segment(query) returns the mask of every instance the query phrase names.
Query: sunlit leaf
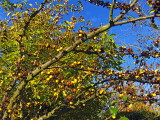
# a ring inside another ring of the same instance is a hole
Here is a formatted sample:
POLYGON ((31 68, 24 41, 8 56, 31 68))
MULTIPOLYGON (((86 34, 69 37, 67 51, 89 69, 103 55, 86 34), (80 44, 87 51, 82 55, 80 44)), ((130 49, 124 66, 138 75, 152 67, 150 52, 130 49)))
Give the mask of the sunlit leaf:
POLYGON ((154 13, 156 11, 154 9, 150 11, 150 13, 154 13))
POLYGON ((115 116, 116 116, 118 111, 118 107, 111 106, 110 111, 111 114, 115 116))

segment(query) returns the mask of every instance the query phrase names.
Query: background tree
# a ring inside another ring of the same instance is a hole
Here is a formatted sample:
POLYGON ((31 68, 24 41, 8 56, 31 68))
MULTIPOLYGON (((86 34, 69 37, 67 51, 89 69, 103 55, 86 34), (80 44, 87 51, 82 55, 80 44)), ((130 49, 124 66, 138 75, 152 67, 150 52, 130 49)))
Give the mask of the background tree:
MULTIPOLYGON (((1 5, 6 11, 9 18, 6 20, 1 20, 0 23, 1 29, 0 38, 1 62, 0 66, 1 82, 0 81, 1 91, 0 97, 1 101, 1 117, 3 120, 8 119, 39 119, 76 119, 104 119, 103 112, 106 118, 115 119, 117 114, 121 107, 125 105, 124 110, 129 106, 138 101, 156 103, 155 106, 158 106, 159 88, 159 69, 158 71, 159 64, 154 63, 149 66, 147 60, 153 60, 158 58, 160 54, 158 50, 159 42, 159 38, 158 38, 150 43, 140 52, 136 49, 131 47, 119 46, 115 42, 113 38, 114 34, 110 35, 106 32, 112 27, 129 23, 133 23, 137 21, 158 17, 160 16, 156 11, 160 9, 153 7, 153 9, 156 14, 143 16, 140 14, 142 8, 138 6, 139 0, 131 1, 128 3, 120 3, 115 0, 111 3, 97 0, 89 0, 87 1, 98 6, 102 6, 110 10, 109 15, 109 23, 106 25, 98 27, 89 27, 90 23, 85 21, 84 17, 80 15, 79 17, 72 16, 68 18, 70 12, 81 12, 83 9, 82 1, 79 1, 75 4, 71 4, 73 1, 63 0, 45 0, 39 6, 39 3, 30 4, 22 2, 16 4, 12 3, 7 0, 2 0, 1 5), (125 56, 129 56, 135 60, 136 68, 134 69, 127 69, 123 67, 122 68, 125 56), (136 18, 128 16, 127 18, 128 13, 133 13, 135 12, 140 15, 136 18), (112 13, 117 9, 121 11, 117 17, 112 13), (145 88, 146 83, 148 85, 149 91, 145 88), (105 113, 110 110, 110 114, 105 113)), ((159 2, 148 1, 149 9, 151 5, 158 5, 159 2)), ((158 29, 158 25, 151 23, 151 26, 158 29)))

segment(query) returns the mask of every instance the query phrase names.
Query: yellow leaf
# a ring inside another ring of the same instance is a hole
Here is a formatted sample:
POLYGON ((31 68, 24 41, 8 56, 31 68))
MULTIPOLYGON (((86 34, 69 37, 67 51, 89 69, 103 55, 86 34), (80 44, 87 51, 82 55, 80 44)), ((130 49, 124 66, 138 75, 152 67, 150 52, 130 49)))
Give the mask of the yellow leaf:
POLYGON ((152 93, 152 96, 155 97, 156 95, 156 93, 152 93))
POLYGON ((11 26, 10 29, 11 30, 15 28, 14 26, 11 26))
POLYGON ((62 93, 64 97, 67 96, 66 92, 64 91, 62 91, 62 93))
POLYGON ((99 94, 102 94, 104 91, 102 88, 99 92, 99 94))
POLYGON ((128 108, 132 108, 133 104, 130 104, 128 107, 128 108))
POLYGON ((74 105, 73 104, 72 100, 71 102, 69 102, 70 105, 74 105))
POLYGON ((9 16, 11 13, 12 12, 8 12, 7 16, 9 16))
POLYGON ((114 115, 110 116, 114 119, 117 117, 114 115))
POLYGON ((58 52, 62 50, 64 48, 60 47, 61 48, 57 49, 58 52))
POLYGON ((32 6, 34 5, 30 4, 28 5, 32 6))
POLYGON ((9 108, 8 112, 10 113, 11 111, 9 108))
POLYGON ((1 71, 0 69, 0 74, 3 73, 2 69, 1 71))
POLYGON ((150 13, 154 13, 156 11, 154 9, 150 11, 150 13))

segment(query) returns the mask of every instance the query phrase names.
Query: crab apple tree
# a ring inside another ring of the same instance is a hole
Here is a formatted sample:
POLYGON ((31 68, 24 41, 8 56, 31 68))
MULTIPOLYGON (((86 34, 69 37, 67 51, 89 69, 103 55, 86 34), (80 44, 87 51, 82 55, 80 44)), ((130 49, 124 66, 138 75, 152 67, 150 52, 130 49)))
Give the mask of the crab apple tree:
MULTIPOLYGON (((101 0, 81 0, 74 2, 71 0, 45 0, 40 3, 40 1, 34 2, 21 2, 13 3, 8 0, 2 0, 0 3, 1 8, 5 11, 4 15, 7 18, 0 20, 0 102, 0 118, 3 120, 14 119, 20 120, 67 119, 116 119, 117 115, 121 119, 129 119, 126 117, 120 116, 119 112, 130 111, 134 110, 133 104, 152 105, 155 109, 151 110, 157 112, 160 92, 159 89, 160 78, 159 80, 159 65, 158 60, 160 55, 159 50, 159 46, 160 40, 158 36, 154 36, 154 40, 147 42, 147 46, 144 44, 134 47, 127 45, 125 46, 117 43, 114 38, 116 34, 109 34, 109 30, 113 27, 117 27, 124 24, 134 24, 138 21, 142 21, 154 19, 147 24, 157 31, 159 25, 156 23, 157 17, 160 17, 158 5, 158 1, 147 0, 142 2, 147 5, 146 8, 140 6, 140 1, 136 0, 128 2, 117 2, 116 0, 106 2, 101 0), (93 27, 90 22, 86 21, 82 13, 86 9, 84 5, 87 3, 109 10, 108 15, 108 24, 97 27, 93 27), (134 63, 130 68, 126 68, 124 64, 132 60, 134 63), (118 15, 114 13, 118 11, 118 15), (134 15, 131 18, 130 14, 134 15)), ((142 25, 146 25, 144 22, 142 25)))

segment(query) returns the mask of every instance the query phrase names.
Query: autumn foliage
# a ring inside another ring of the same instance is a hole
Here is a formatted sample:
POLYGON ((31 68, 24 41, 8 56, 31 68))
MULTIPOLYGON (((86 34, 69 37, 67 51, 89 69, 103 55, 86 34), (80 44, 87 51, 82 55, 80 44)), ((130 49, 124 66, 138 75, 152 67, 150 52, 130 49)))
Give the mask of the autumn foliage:
MULTIPOLYGON (((115 34, 107 34, 110 28, 129 23, 135 24, 135 22, 160 17, 160 14, 152 15, 152 11, 159 10, 152 6, 160 3, 151 1, 144 1, 145 3, 149 2, 147 8, 152 10, 144 15, 138 0, 135 0, 127 3, 123 2, 107 2, 96 0, 89 0, 77 1, 76 5, 69 0, 45 0, 41 3, 36 2, 32 4, 21 2, 16 4, 12 3, 7 0, 2 0, 1 5, 7 14, 7 20, 0 20, 0 87, 0 116, 2 120, 14 119, 21 120, 37 120, 50 119, 69 120, 76 119, 80 120, 93 119, 99 120, 108 119, 113 119, 128 120, 128 114, 135 110, 135 105, 139 105, 140 110, 144 109, 151 114, 153 111, 155 120, 159 114, 158 110, 160 93, 159 89, 160 79, 159 75, 160 73, 158 60, 160 56, 159 49, 160 39, 157 35, 151 42, 147 40, 147 45, 143 44, 135 47, 118 44, 114 39, 115 34), (98 7, 102 6, 102 9, 110 9, 109 18, 109 24, 96 27, 91 27, 91 23, 85 20, 82 15, 76 16, 70 16, 70 13, 77 12, 80 14, 83 9, 83 2, 94 4, 98 7), (127 68, 124 62, 135 61, 127 68), (121 10, 118 16, 113 15, 116 10, 121 10), (134 15, 139 17, 133 17, 129 16, 130 11, 134 15)), ((154 30, 158 30, 158 25, 154 23, 149 23, 154 30)))

